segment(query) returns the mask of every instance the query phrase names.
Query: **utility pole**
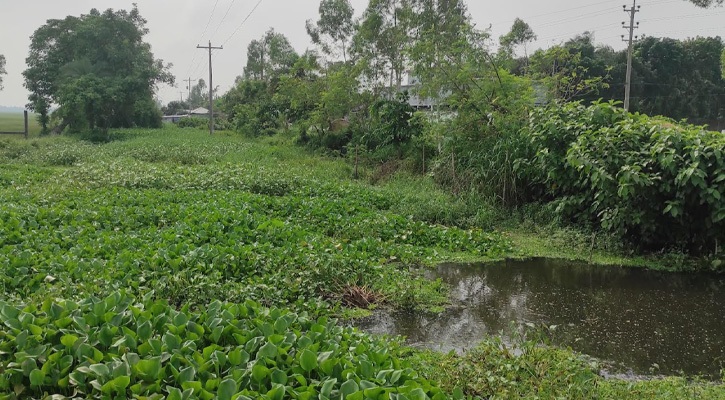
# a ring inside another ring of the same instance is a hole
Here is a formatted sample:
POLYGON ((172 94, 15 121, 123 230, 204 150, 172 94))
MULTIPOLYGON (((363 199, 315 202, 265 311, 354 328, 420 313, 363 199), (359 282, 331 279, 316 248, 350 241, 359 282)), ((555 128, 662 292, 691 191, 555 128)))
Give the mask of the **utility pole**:
POLYGON ((214 124, 213 101, 213 85, 212 62, 212 50, 217 49, 221 50, 224 46, 217 47, 213 47, 210 40, 208 46, 197 46, 198 49, 208 49, 209 55, 209 97, 210 125, 210 135, 214 135, 214 124))
POLYGON ((183 81, 187 82, 188 95, 187 99, 190 99, 191 84, 192 80, 190 76, 189 78, 183 81))
POLYGON ((180 102, 183 103, 183 91, 179 91, 180 97, 180 102))
POLYGON ((640 11, 641 6, 636 6, 636 0, 633 0, 633 5, 631 9, 627 9, 627 5, 623 5, 624 11, 630 14, 630 22, 627 26, 625 22, 622 22, 623 28, 628 29, 629 33, 628 39, 625 39, 625 35, 622 35, 622 40, 628 43, 628 51, 627 64, 625 88, 625 96, 624 107, 625 111, 629 111, 630 104, 631 84, 633 45, 637 38, 634 34, 634 29, 639 28, 639 22, 635 23, 634 21, 636 13, 640 11))

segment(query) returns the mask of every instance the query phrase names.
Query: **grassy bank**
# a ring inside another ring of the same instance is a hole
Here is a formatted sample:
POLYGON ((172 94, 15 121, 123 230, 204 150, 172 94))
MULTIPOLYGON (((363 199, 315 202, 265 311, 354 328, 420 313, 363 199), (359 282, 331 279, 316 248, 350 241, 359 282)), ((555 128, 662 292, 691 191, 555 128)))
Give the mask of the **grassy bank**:
MULTIPOLYGON (((24 118, 23 113, 0 113, 0 131, 15 132, 20 132, 24 131, 24 118)), ((36 119, 36 115, 31 113, 28 118, 29 130, 29 137, 38 137, 40 133, 41 128, 36 119)), ((0 135, 0 141, 4 138, 17 137, 22 138, 22 135, 0 135)))
MULTIPOLYGON (((0 142, 0 266, 0 320, 0 389, 14 388, 16 398, 39 397, 43 392, 69 394, 73 386, 89 397, 127 392, 140 396, 176 396, 178 390, 191 390, 197 398, 211 398, 233 392, 245 398, 307 398, 322 395, 329 398, 443 398, 447 395, 556 398, 576 393, 612 398, 640 398, 630 384, 597 378, 593 367, 570 351, 532 347, 519 358, 492 342, 463 357, 433 353, 409 354, 395 343, 335 327, 325 317, 339 314, 339 307, 388 306, 398 308, 432 308, 447 304, 447 287, 418 276, 413 267, 449 260, 484 260, 528 256, 589 257, 591 236, 534 221, 516 223, 529 214, 513 215, 476 201, 473 195, 456 198, 436 188, 429 179, 398 174, 373 185, 366 183, 375 171, 362 171, 363 179, 353 180, 353 168, 343 160, 316 155, 293 145, 290 138, 245 139, 223 132, 213 137, 201 131, 169 128, 157 131, 135 130, 114 131, 110 144, 93 144, 66 137, 0 142), (493 386, 479 386, 490 377, 498 382, 493 386), (179 348, 178 343, 190 343, 189 353, 179 348), (218 299, 245 306, 221 305, 218 299)), ((692 389, 712 398, 722 394, 722 386, 681 381, 657 381, 641 384, 664 395, 692 389)), ((594 262, 649 265, 655 260, 621 255, 605 241, 594 244, 594 262)))

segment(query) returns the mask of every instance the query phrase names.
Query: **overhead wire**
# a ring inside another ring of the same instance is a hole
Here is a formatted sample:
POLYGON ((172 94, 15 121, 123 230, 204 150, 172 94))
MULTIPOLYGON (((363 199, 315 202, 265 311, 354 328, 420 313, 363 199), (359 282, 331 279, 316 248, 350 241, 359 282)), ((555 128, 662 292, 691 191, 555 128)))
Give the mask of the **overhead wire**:
POLYGON ((232 39, 244 25, 257 9, 263 1, 264 0, 258 0, 258 1, 254 7, 250 12, 244 19, 240 24, 232 33, 222 44, 222 47, 232 39))
POLYGON ((213 35, 212 34, 212 39, 214 39, 214 38, 219 31, 219 30, 229 14, 236 1, 237 0, 232 0, 230 4, 222 18, 217 27, 213 35))
MULTIPOLYGON (((211 12, 209 18, 205 27, 197 41, 200 43, 207 31, 210 25, 219 2, 219 0, 216 0, 211 12)), ((186 75, 191 75, 196 73, 196 70, 198 70, 198 65, 195 69, 194 66, 196 61, 198 57, 198 52, 194 52, 194 55, 191 62, 190 62, 188 71, 186 75), (192 74, 192 69, 194 67, 194 71, 192 74)))

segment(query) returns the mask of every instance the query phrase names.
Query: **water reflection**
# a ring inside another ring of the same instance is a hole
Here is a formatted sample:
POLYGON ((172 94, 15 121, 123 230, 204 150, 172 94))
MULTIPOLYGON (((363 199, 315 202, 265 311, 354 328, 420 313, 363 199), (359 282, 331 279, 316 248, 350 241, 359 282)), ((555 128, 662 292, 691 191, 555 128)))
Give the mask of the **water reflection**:
POLYGON ((445 351, 470 349, 485 336, 507 330, 511 321, 541 323, 558 326, 553 341, 586 354, 621 364, 638 373, 648 373, 653 364, 660 366, 657 373, 670 374, 680 373, 718 375, 725 362, 725 280, 722 276, 666 273, 612 267, 590 266, 586 264, 559 260, 536 259, 527 261, 511 261, 481 265, 446 264, 426 273, 430 279, 440 278, 451 286, 453 307, 442 314, 411 313, 381 313, 357 323, 368 332, 407 336, 409 344, 445 351))

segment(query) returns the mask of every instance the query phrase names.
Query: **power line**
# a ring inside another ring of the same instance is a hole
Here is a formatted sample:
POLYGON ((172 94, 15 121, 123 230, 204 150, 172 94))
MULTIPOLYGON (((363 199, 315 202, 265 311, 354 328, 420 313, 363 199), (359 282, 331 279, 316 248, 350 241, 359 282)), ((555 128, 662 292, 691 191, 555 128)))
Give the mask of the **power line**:
POLYGON ((219 2, 219 0, 216 0, 211 13, 208 21, 198 41, 201 41, 206 33, 209 27, 214 15, 216 9, 219 2))
MULTIPOLYGON (((611 1, 603 1, 597 3, 575 7, 568 8, 556 11, 546 13, 527 17, 524 17, 528 20, 539 18, 545 16, 559 14, 563 12, 570 12, 568 11, 591 7, 603 4, 611 3, 611 1)), ((499 21, 491 24, 501 24, 509 22, 513 22, 516 20, 507 20, 503 21, 499 21)))
MULTIPOLYGON (((202 33, 197 41, 197 42, 201 42, 212 20, 219 1, 220 0, 216 0, 216 1, 211 12, 207 23, 202 33)), ((190 75, 195 62, 197 58, 197 54, 195 53, 193 57, 186 75, 190 75)), ((196 69, 198 69, 198 65, 197 67, 194 71, 193 74, 196 74, 196 69)))
POLYGON ((236 0, 232 0, 224 15, 218 25, 213 35, 212 34, 212 39, 214 39, 219 30, 226 19, 231 10, 234 5, 236 0))
POLYGON ((229 40, 231 40, 247 21, 252 15, 263 1, 264 0, 259 0, 254 7, 250 12, 240 24, 227 39, 223 42, 222 46, 226 44, 229 40))

